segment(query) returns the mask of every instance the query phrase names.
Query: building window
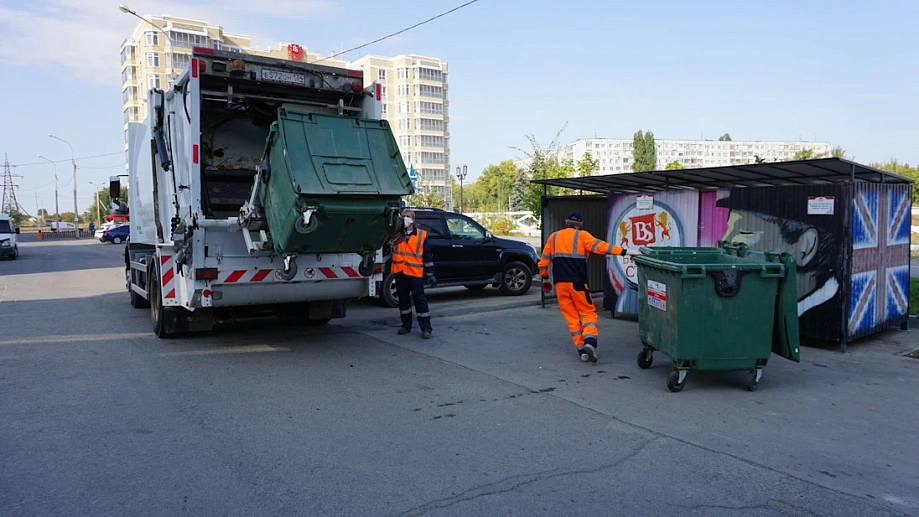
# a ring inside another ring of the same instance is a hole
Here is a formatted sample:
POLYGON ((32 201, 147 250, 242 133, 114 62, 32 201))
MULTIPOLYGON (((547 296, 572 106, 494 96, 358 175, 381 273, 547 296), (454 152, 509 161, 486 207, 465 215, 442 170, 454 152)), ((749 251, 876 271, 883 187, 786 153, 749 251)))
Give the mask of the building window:
POLYGON ((382 69, 378 69, 378 81, 386 81, 387 76, 386 75, 386 70, 382 69))
POLYGON ((443 120, 436 119, 422 118, 417 118, 416 121, 416 128, 420 130, 429 131, 445 131, 446 125, 443 120))
POLYGON ((184 69, 188 64, 190 62, 191 56, 188 54, 170 53, 172 54, 167 54, 167 62, 171 61, 171 67, 179 69, 184 69))
POLYGON ((398 67, 398 75, 399 79, 408 79, 409 77, 409 68, 404 67, 400 67, 399 69, 398 67))
POLYGON ((420 163, 427 164, 442 164, 446 162, 446 156, 444 153, 432 152, 423 152, 419 153, 420 157, 420 163))
POLYGON ((402 96, 408 96, 410 93, 410 85, 404 84, 403 85, 399 85, 399 95, 402 96))
POLYGON ((421 135, 417 137, 416 142, 418 146, 423 147, 432 147, 445 148, 445 141, 444 137, 440 136, 426 135, 421 135))
POLYGON ((418 79, 436 81, 443 81, 443 73, 439 70, 429 68, 421 67, 417 68, 417 75, 418 79))
POLYGON ((402 113, 410 113, 411 111, 410 102, 405 101, 399 103, 400 109, 399 107, 399 112, 402 113))
POLYGON ((385 86, 381 86, 381 98, 382 100, 386 100, 387 98, 387 87, 385 86))
POLYGON ((409 135, 400 135, 399 138, 399 145, 402 147, 410 147, 411 145, 411 136, 409 135))
POLYGON ((443 88, 439 86, 429 85, 421 84, 423 85, 416 85, 415 88, 416 95, 424 97, 440 98, 444 98, 443 88))
POLYGON ((221 50, 222 48, 222 42, 218 40, 214 40, 213 43, 213 49, 216 50, 221 50))
POLYGON ((160 88, 160 76, 153 74, 149 74, 147 78, 148 89, 156 89, 160 88))
POLYGON ((416 105, 416 111, 421 113, 438 114, 444 114, 444 108, 443 104, 423 101, 419 101, 415 103, 416 105))
POLYGON ((388 114, 388 106, 386 103, 382 103, 381 106, 381 114, 385 116, 386 115, 388 114))
POLYGON ((400 118, 399 121, 399 129, 402 130, 409 130, 411 129, 411 125, 410 120, 409 118, 400 118))
POLYGON ((122 50, 121 57, 121 61, 122 65, 126 60, 135 60, 135 48, 132 46, 127 46, 122 50))
POLYGON ((405 164, 410 164, 412 163, 411 158, 411 153, 409 152, 405 152, 407 153, 402 153, 402 157, 405 164))
POLYGON ((175 31, 169 31, 168 35, 172 45, 174 46, 191 48, 196 47, 209 47, 209 40, 207 36, 175 31))
POLYGON ((146 40, 146 45, 151 46, 158 46, 159 44, 158 40, 159 36, 158 32, 152 31, 145 32, 146 40))
POLYGON ((122 73, 122 83, 127 82, 133 80, 135 77, 135 67, 130 66, 125 68, 125 69, 122 73))
POLYGON ((147 67, 154 68, 158 68, 160 65, 159 53, 147 53, 146 56, 147 67))

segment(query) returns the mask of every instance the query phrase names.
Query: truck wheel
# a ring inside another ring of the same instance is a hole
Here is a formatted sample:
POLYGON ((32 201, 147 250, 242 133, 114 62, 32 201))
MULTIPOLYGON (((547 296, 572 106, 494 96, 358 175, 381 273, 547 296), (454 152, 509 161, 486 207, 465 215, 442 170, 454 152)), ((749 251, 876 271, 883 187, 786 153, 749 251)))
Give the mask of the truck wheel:
POLYGON ((503 268, 499 289, 504 295, 517 296, 525 294, 529 289, 532 283, 532 272, 524 263, 517 261, 511 261, 503 268))
POLYGON ((395 284, 395 278, 393 274, 389 273, 384 276, 382 281, 379 296, 384 305, 392 308, 396 308, 399 306, 399 302, 395 284))
POLYGON ((163 307, 162 298, 160 291, 160 275, 157 267, 151 266, 151 274, 148 274, 148 294, 150 298, 151 320, 153 332, 159 338, 165 338, 169 337, 173 334, 167 330, 167 319, 175 309, 163 307))

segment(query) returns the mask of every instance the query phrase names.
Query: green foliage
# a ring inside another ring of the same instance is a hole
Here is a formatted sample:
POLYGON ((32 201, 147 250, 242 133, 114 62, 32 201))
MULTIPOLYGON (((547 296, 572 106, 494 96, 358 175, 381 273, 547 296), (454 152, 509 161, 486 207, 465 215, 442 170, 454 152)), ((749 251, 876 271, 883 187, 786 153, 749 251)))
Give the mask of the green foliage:
POLYGON ((817 154, 814 149, 807 148, 796 152, 791 161, 805 160, 825 158, 827 154, 823 153, 817 154))
MULTIPOLYGON (((89 206, 83 216, 87 224, 90 221, 101 221, 106 214, 111 200, 109 189, 106 187, 99 190, 99 204, 101 204, 101 209, 96 203, 94 194, 93 200, 93 204, 89 206)), ((121 185, 120 200, 126 204, 128 203, 128 189, 126 185, 121 185)), ((61 221, 65 220, 62 214, 61 221)), ((72 218, 66 220, 72 222, 72 218)))
POLYGON ((848 159, 852 160, 854 157, 848 157, 845 150, 840 146, 836 146, 831 149, 830 154, 831 157, 836 158, 848 159))
POLYGON ((919 278, 910 278, 909 299, 909 312, 915 315, 919 315, 919 278))
POLYGON ((919 166, 915 167, 910 167, 909 163, 901 163, 896 159, 891 159, 883 163, 870 163, 868 166, 883 170, 905 177, 912 179, 918 183, 913 185, 913 193, 912 200, 914 205, 919 204, 919 166))
POLYGON ((445 209, 445 194, 438 194, 434 188, 421 186, 410 196, 405 197, 405 201, 408 206, 415 207, 436 208, 445 209))
POLYGON ((726 133, 717 139, 719 140, 717 141, 725 141, 729 142, 733 140, 729 134, 730 133, 726 133))
POLYGON ((12 208, 7 212, 11 219, 12 223, 14 227, 19 227, 26 218, 25 214, 24 214, 15 208, 12 208))
POLYGON ((666 170, 681 170, 685 169, 685 166, 678 160, 674 160, 666 164, 665 169, 666 170))
POLYGON ((649 131, 645 134, 640 130, 633 135, 633 159, 632 170, 636 172, 651 171, 657 167, 656 150, 653 132, 649 131))
POLYGON ((598 160, 594 159, 589 151, 586 150, 582 158, 575 167, 579 176, 581 177, 594 175, 600 168, 600 164, 598 160))
POLYGON ((516 226, 513 220, 507 217, 486 217, 481 222, 484 227, 495 235, 510 235, 515 230, 516 226))
MULTIPOLYGON (((529 163, 515 183, 513 195, 519 201, 519 208, 532 211, 537 219, 541 217, 541 197, 544 191, 543 185, 529 183, 531 180, 546 179, 555 179, 571 177, 574 172, 574 165, 570 162, 561 162, 558 157, 561 149, 559 141, 564 128, 564 126, 547 146, 542 146, 533 135, 525 135, 530 144, 531 150, 515 149, 525 155, 529 159, 529 163)), ((564 191, 556 187, 548 187, 547 192, 549 196, 559 195, 564 191)))
POLYGON ((765 163, 766 163, 767 160, 764 158, 758 155, 754 155, 754 163, 758 164, 765 163))

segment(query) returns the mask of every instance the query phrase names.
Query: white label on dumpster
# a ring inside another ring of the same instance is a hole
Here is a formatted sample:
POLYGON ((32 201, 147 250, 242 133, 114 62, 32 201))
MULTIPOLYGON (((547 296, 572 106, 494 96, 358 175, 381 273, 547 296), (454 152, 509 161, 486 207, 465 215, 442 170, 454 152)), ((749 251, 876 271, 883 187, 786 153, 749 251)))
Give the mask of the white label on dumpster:
POLYGON ((807 211, 808 215, 834 215, 835 201, 835 196, 810 196, 808 199, 807 211))
POLYGON ((648 293, 648 304, 652 307, 665 311, 667 310, 667 303, 666 284, 661 283, 649 280, 647 289, 648 293))
POLYGON ((636 201, 636 208, 639 210, 648 210, 653 209, 653 195, 641 195, 637 196, 636 201))

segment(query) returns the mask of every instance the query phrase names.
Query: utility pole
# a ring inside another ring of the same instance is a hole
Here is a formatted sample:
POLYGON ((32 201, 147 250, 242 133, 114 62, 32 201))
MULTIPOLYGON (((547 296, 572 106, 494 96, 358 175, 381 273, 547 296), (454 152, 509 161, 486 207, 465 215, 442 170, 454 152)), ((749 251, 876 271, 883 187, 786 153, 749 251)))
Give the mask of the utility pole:
POLYGON ((58 176, 56 167, 56 163, 45 157, 41 155, 38 155, 39 158, 47 161, 53 165, 54 169, 55 198, 55 218, 56 226, 55 230, 59 230, 60 228, 59 196, 58 185, 58 176))
POLYGON ((77 169, 75 162, 74 154, 72 145, 68 142, 52 134, 47 135, 52 138, 60 141, 66 144, 70 147, 72 159, 72 176, 73 190, 74 212, 74 226, 77 227, 76 235, 79 237, 79 217, 78 212, 77 189, 76 171, 77 169))

